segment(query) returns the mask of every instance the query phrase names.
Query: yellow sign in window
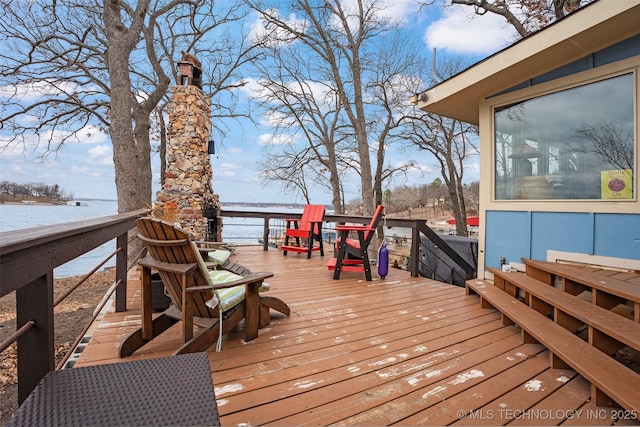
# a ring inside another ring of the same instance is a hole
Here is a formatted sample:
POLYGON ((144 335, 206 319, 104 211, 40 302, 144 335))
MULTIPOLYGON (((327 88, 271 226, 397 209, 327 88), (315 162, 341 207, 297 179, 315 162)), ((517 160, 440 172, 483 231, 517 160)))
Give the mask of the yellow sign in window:
POLYGON ((626 169, 624 170, 617 170, 601 171, 601 199, 631 199, 633 196, 632 171, 631 169, 626 169))

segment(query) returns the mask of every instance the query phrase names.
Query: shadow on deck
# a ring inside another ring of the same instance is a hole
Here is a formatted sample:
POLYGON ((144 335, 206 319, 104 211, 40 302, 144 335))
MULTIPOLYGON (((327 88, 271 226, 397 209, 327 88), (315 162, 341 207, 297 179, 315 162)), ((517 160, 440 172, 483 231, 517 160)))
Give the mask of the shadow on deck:
MULTIPOLYGON (((572 370, 551 369, 549 352, 540 344, 523 344, 521 330, 516 326, 504 325, 498 310, 481 308, 478 296, 465 294, 465 289, 420 277, 413 278, 405 271, 392 269, 384 281, 375 274, 373 282, 366 282, 362 273, 343 272, 341 280, 333 280, 325 265, 329 257, 312 256, 308 261, 303 253, 283 257, 280 251, 263 252, 260 248, 240 248, 234 260, 256 271, 274 271, 269 293, 284 300, 293 310, 289 318, 272 315, 272 324, 261 331, 258 338, 248 343, 243 342, 242 324, 226 336, 220 354, 210 347, 208 355, 222 425, 382 425, 515 424, 554 425, 563 423, 592 424, 613 424, 616 412, 608 408, 597 408, 590 403, 590 384, 572 370)), ((119 343, 140 323, 140 289, 136 275, 129 282, 127 313, 106 313, 75 366, 85 366, 170 355, 180 344, 179 324, 125 360, 117 357, 119 343)))

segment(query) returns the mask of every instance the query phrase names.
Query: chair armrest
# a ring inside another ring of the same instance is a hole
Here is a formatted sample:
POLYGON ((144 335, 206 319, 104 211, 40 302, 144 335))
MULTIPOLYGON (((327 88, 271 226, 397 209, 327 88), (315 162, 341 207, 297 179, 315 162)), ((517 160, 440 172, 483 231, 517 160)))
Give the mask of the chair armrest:
POLYGON ((198 268, 198 263, 178 264, 168 263, 159 261, 155 259, 150 256, 146 256, 146 257, 138 262, 139 266, 147 267, 179 274, 188 274, 198 268))
POLYGON ((226 242, 219 242, 205 241, 201 241, 197 240, 199 241, 194 241, 200 250, 201 249, 210 249, 212 250, 217 249, 223 246, 229 244, 226 242))
POLYGON ((187 292, 201 292, 206 290, 210 290, 219 289, 229 288, 241 285, 245 285, 264 281, 264 279, 275 276, 273 272, 259 272, 257 273, 252 273, 237 280, 231 282, 223 283, 215 285, 203 286, 197 286, 185 288, 187 292))
POLYGON ((229 251, 233 254, 235 251, 234 245, 227 242, 198 241, 194 241, 194 242, 198 248, 199 252, 202 254, 220 249, 229 251))
POLYGON ((286 224, 286 230, 298 230, 301 222, 301 218, 285 218, 286 224), (293 222, 293 227, 292 225, 293 222))

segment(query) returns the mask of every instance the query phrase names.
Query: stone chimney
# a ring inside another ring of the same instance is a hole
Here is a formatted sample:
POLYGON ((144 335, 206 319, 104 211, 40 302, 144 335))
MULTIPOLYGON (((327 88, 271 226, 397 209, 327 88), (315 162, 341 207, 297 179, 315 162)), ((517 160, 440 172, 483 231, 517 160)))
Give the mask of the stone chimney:
POLYGON ((221 241, 222 222, 219 216, 220 206, 218 195, 214 194, 212 186, 212 171, 208 150, 208 145, 210 138, 210 100, 204 94, 199 86, 192 84, 191 76, 180 85, 171 87, 170 101, 168 106, 169 120, 167 135, 167 157, 164 186, 157 194, 153 209, 154 215, 178 223, 198 240, 221 241))

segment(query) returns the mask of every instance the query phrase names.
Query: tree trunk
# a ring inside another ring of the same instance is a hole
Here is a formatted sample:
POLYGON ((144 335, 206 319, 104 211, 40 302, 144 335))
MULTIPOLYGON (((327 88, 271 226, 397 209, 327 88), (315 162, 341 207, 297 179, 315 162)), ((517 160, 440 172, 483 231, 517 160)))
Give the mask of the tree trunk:
POLYGON ((138 208, 150 207, 152 204, 152 187, 151 152, 151 148, 149 132, 150 126, 150 113, 144 110, 134 111, 134 118, 135 122, 134 131, 134 138, 136 150, 136 159, 138 163, 137 174, 137 202, 138 208))
MULTIPOLYGON (((132 127, 130 82, 127 63, 122 64, 117 61, 110 61, 109 68, 111 83, 111 115, 110 134, 113 146, 113 154, 115 173, 115 180, 118 199, 118 212, 123 213, 141 208, 139 196, 139 188, 138 171, 140 158, 135 145, 132 127)), ((126 55, 116 46, 108 49, 110 57, 126 55)))
POLYGON ((140 11, 136 16, 140 18, 132 21, 129 29, 121 21, 121 6, 118 0, 106 0, 104 4, 104 19, 106 33, 108 41, 107 48, 107 63, 110 81, 111 113, 111 120, 109 131, 112 141, 116 188, 118 199, 118 212, 122 213, 142 208, 141 195, 144 196, 139 179, 139 170, 144 167, 144 162, 150 163, 150 157, 141 160, 134 138, 132 123, 132 103, 133 97, 129 72, 129 61, 131 53, 140 37, 142 28, 142 18, 150 0, 140 0, 135 10, 140 11))
POLYGON ((447 171, 448 175, 446 181, 450 197, 451 205, 456 223, 456 231, 457 235, 466 237, 468 234, 466 220, 466 212, 464 212, 464 197, 462 193, 462 188, 461 181, 456 172, 457 170, 450 156, 447 160, 447 171))
MULTIPOLYGON (((150 150, 138 150, 134 136, 132 110, 132 104, 136 102, 131 89, 131 81, 129 71, 129 61, 131 53, 139 39, 142 27, 142 17, 150 0, 140 0, 137 9, 139 19, 135 19, 128 30, 121 21, 121 7, 118 0, 106 0, 104 6, 104 22, 108 41, 106 53, 110 84, 110 106, 111 118, 109 131, 112 142, 116 189, 119 213, 124 213, 145 207, 144 198, 150 203, 150 150), (147 182, 141 181, 141 176, 148 177, 147 182), (148 166, 148 176, 145 174, 148 166)), ((135 238, 135 229, 129 232, 129 241, 133 242, 128 251, 129 260, 135 259, 143 244, 135 238)), ((148 149, 148 125, 146 140, 148 149)))

